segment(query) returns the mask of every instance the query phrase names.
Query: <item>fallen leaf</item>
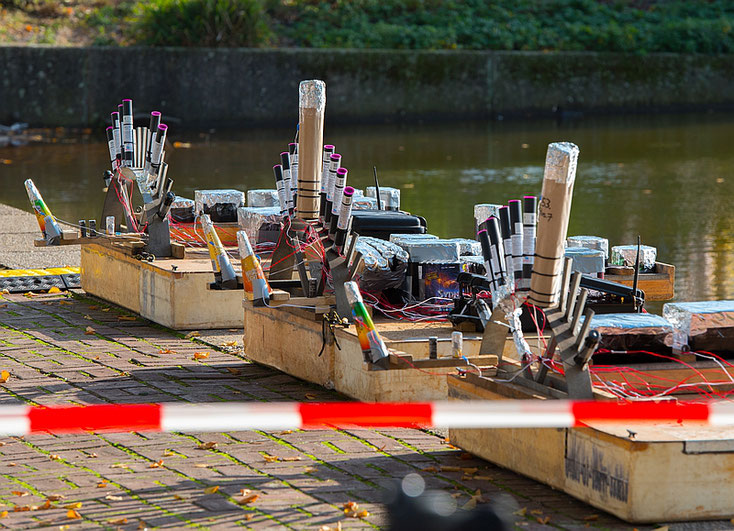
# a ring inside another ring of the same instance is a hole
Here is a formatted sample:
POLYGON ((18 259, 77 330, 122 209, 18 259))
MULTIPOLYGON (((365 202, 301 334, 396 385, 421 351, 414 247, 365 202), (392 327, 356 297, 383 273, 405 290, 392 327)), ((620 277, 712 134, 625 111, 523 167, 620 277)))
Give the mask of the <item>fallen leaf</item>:
POLYGON ((149 466, 149 468, 160 468, 163 464, 163 460, 159 460, 159 461, 152 463, 149 466))
POLYGON ((106 308, 102 308, 101 311, 104 312, 108 312, 112 309, 108 307, 106 308))
POLYGON ((236 368, 230 367, 225 368, 232 374, 234 375, 238 375, 241 374, 241 370, 236 368))
POLYGON ((108 484, 108 482, 106 481, 102 481, 97 484, 97 488, 105 488, 108 484))
POLYGON ((543 513, 543 511, 538 509, 534 509, 536 510, 531 510, 530 513, 534 515, 542 515, 543 513))
POLYGON ((207 468, 212 465, 206 464, 194 464, 193 466, 197 468, 207 468))
POLYGON ((316 467, 308 466, 303 469, 303 473, 310 473, 317 472, 317 468, 316 467))
POLYGON ((11 491, 12 494, 16 496, 22 497, 30 495, 29 494, 29 492, 25 491, 11 491))
POLYGON ((441 466, 440 469, 443 472, 457 472, 461 471, 461 467, 455 466, 441 466))
POLYGON ((253 502, 257 500, 260 496, 257 494, 252 493, 247 495, 235 498, 236 503, 240 505, 248 504, 253 502))
POLYGON ((91 453, 87 455, 88 458, 98 458, 98 455, 94 452, 91 453))
POLYGON ((293 430, 286 430, 281 432, 277 435, 285 435, 292 434, 293 432, 293 430))
POLYGON ((206 494, 213 494, 219 491, 219 486, 211 486, 206 488, 204 490, 205 495, 206 494))
POLYGON ((475 474, 478 470, 478 468, 474 467, 465 467, 460 470, 466 474, 471 475, 475 474))
POLYGON ((472 476, 472 479, 477 480, 490 481, 493 479, 489 476, 479 475, 474 475, 476 476, 472 476))
POLYGON ((306 399, 310 400, 314 400, 318 397, 316 395, 311 393, 308 393, 304 395, 306 399))
POLYGON ((527 510, 526 506, 512 513, 513 515, 520 516, 526 516, 527 510))
POLYGON ((187 499, 182 496, 177 494, 176 494, 174 495, 174 499, 179 500, 184 500, 187 499))
POLYGON ((247 514, 243 516, 244 520, 249 521, 253 519, 254 515, 252 514, 247 514))
POLYGON ((37 509, 42 510, 44 510, 52 508, 52 504, 51 504, 50 500, 46 499, 44 503, 37 509))
POLYGON ((127 524, 128 520, 127 518, 120 518, 116 519, 111 519, 107 522, 113 525, 123 525, 127 524))
POLYGON ((83 318, 87 320, 93 320, 93 318, 89 315, 84 315, 83 318))
POLYGON ((87 326, 85 330, 85 335, 95 335, 96 331, 95 329, 90 326, 87 326))
POLYGON ((194 357, 193 359, 197 360, 201 359, 205 359, 209 357, 209 352, 196 352, 194 353, 194 357))
POLYGON ((226 341, 228 342, 224 342, 219 346, 224 347, 237 347, 238 345, 236 341, 226 341))
POLYGON ((61 458, 59 455, 55 454, 48 455, 50 456, 48 457, 52 460, 58 461, 62 459, 61 458))
POLYGON ((175 354, 176 352, 170 349, 166 349, 162 348, 163 349, 159 349, 158 352, 160 354, 175 354))
POLYGON ((462 508, 466 510, 474 509, 478 503, 483 503, 484 501, 480 490, 478 489, 470 498, 462 508))
POLYGON ((70 504, 69 504, 65 506, 65 508, 70 509, 78 509, 82 507, 82 502, 78 502, 70 504))
POLYGON ((421 470, 425 472, 429 472, 434 473, 438 471, 436 467, 432 466, 429 466, 422 469, 421 470))
POLYGON ((61 291, 58 287, 54 286, 47 291, 47 293, 52 294, 61 293, 61 291))
POLYGON ((269 463, 274 462, 278 462, 279 460, 280 459, 276 456, 273 456, 268 454, 264 454, 263 457, 264 460, 269 463))
POLYGON ((13 511, 16 512, 26 512, 31 510, 30 506, 28 505, 16 505, 13 507, 13 511))
POLYGON ((120 321, 136 321, 137 319, 137 317, 133 316, 121 315, 116 318, 120 321))
POLYGON ((342 507, 345 512, 348 511, 356 511, 358 508, 358 503, 357 503, 353 501, 350 501, 345 503, 342 507))
POLYGON ((298 456, 293 456, 295 457, 283 457, 279 458, 281 461, 286 462, 293 462, 302 460, 302 457, 298 456))
POLYGON ((176 455, 172 450, 168 449, 163 452, 163 457, 172 457, 176 455))
POLYGON ((370 516, 370 514, 367 510, 363 510, 357 513, 356 513, 355 517, 360 518, 364 518, 370 516))
POLYGON ((10 373, 8 371, 4 370, 0 372, 0 383, 6 383, 10 377, 10 373))
POLYGON ((191 331, 184 336, 185 339, 191 339, 195 337, 200 337, 200 332, 196 331, 191 331))
POLYGON ((8 305, 6 304, 0 304, 0 308, 7 308, 8 305))
POLYGON ((68 301, 59 301, 58 304, 61 305, 68 305, 70 306, 74 304, 68 301))
POLYGON ((7 466, 13 467, 17 466, 17 463, 13 462, 11 462, 7 464, 9 465, 7 466))
POLYGON ((546 525, 550 522, 551 518, 550 516, 547 516, 542 518, 540 517, 536 517, 537 522, 541 524, 542 525, 546 525))
POLYGON ((80 519, 82 518, 80 514, 75 510, 72 509, 67 511, 66 518, 69 519, 80 519))
POLYGON ((470 460, 474 458, 474 457, 471 453, 465 452, 464 452, 460 455, 460 459, 463 460, 470 460))
POLYGON ((122 496, 112 495, 107 495, 103 498, 110 501, 119 501, 123 500, 123 497, 122 496))
POLYGON ((7 510, 3 510, 5 511, 0 512, 0 518, 6 518, 8 515, 9 514, 7 510))
POLYGON ((142 530, 147 529, 147 524, 142 520, 140 520, 137 528, 138 530, 142 530))
POLYGON ((203 450, 216 449, 218 444, 219 443, 211 441, 209 442, 200 443, 197 447, 199 449, 203 450))
POLYGON ((126 464, 121 463, 117 463, 112 465, 111 464, 111 468, 118 468, 125 469, 129 469, 129 466, 126 464))
POLYGON ((2 447, 6 445, 7 443, 0 441, 0 447, 2 447))
POLYGON ((46 499, 49 501, 59 501, 65 498, 65 496, 60 494, 50 494, 52 495, 47 495, 46 499))
POLYGON ((35 295, 31 292, 27 292, 23 294, 23 296, 29 298, 33 298, 35 295))
MULTIPOLYGON (((584 516, 584 521, 594 521, 598 520, 599 516, 598 514, 592 514, 585 517, 584 516)), ((731 523, 733 523, 734 524, 734 520, 733 518, 731 523)))

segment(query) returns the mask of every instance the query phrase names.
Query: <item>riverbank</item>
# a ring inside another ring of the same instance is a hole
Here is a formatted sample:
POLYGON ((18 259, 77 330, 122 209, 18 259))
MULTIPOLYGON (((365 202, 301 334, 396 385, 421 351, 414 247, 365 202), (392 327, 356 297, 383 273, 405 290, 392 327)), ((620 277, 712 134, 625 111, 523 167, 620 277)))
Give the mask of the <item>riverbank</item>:
POLYGON ((293 124, 297 115, 297 85, 302 79, 319 78, 327 82, 327 123, 387 122, 540 116, 566 117, 599 112, 619 113, 722 108, 734 108, 734 91, 730 90, 734 71, 734 56, 660 54, 638 55, 579 52, 580 53, 286 49, 117 48, 113 47, 68 48, 40 46, 0 46, 0 64, 6 65, 0 91, 0 123, 21 121, 40 126, 98 126, 108 121, 108 113, 122 98, 132 97, 138 110, 160 109, 170 122, 183 127, 245 127, 263 124, 293 124))

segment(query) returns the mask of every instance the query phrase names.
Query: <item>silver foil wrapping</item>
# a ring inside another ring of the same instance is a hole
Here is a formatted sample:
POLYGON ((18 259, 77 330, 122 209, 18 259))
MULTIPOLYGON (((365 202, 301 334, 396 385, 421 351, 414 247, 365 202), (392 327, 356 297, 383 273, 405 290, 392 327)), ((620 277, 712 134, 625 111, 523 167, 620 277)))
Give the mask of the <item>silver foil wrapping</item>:
POLYGON ((567 238, 566 245, 568 248, 581 247, 589 249, 601 250, 604 254, 605 261, 609 259, 609 241, 605 238, 594 236, 587 236, 583 235, 581 236, 572 236, 567 238))
MULTIPOLYGON (((400 210, 400 189, 389 187, 380 187, 380 197, 382 204, 382 210, 400 210)), ((366 197, 377 198, 376 187, 372 186, 367 186, 365 193, 366 197)))
POLYGON ((271 225, 274 231, 277 225, 279 228, 282 217, 280 211, 280 206, 276 207, 241 207, 237 209, 238 224, 240 229, 246 232, 248 237, 253 244, 261 243, 263 240, 260 236, 260 231, 263 225, 271 225))
POLYGON ((643 350, 657 352, 664 351, 673 344, 674 325, 662 316, 646 313, 595 314, 591 322, 591 328, 597 330, 602 336, 600 348, 612 350, 634 351, 643 350))
POLYGON ((468 255, 466 256, 460 256, 459 260, 463 267, 464 271, 476 274, 483 275, 487 274, 486 273, 484 257, 477 255, 468 255))
POLYGON ((430 234, 391 234, 389 238, 390 242, 400 245, 405 243, 409 243, 418 241, 431 240, 439 240, 438 236, 430 234))
POLYGON ((565 249, 565 258, 572 258, 572 271, 576 271, 587 274, 596 274, 605 272, 605 258, 602 250, 583 248, 585 247, 570 247, 565 249))
POLYGON ((489 204, 475 204, 474 207, 474 212, 475 226, 477 226, 491 216, 499 217, 499 209, 505 205, 489 204))
POLYGON ((408 259, 408 254, 402 248, 397 245, 381 239, 369 237, 360 237, 354 249, 363 255, 365 267, 359 280, 360 289, 368 292, 377 293, 389 288, 399 288, 404 282, 408 259))
MULTIPOLYGON (((615 265, 635 267, 637 252, 637 245, 623 245, 621 246, 613 246, 611 250, 610 259, 610 264, 615 265)), ((640 272, 650 272, 654 270, 657 256, 657 249, 654 247, 643 245, 640 248, 640 272)))
POLYGON ((394 242, 408 252, 411 262, 422 263, 426 262, 449 263, 458 262, 460 254, 459 243, 451 240, 437 239, 417 239, 413 240, 406 238, 402 238, 394 242))
POLYGON ((311 108, 320 111, 324 109, 326 102, 326 85, 324 81, 320 80, 305 80, 300 82, 299 89, 299 108, 311 108))
POLYGON ((353 201, 353 210, 377 210, 377 202, 375 198, 362 196, 356 198, 356 192, 353 201))
POLYGON ((677 347, 686 344, 695 350, 734 350, 734 343, 731 338, 734 334, 734 301, 729 300, 709 301, 678 303, 668 303, 663 306, 663 315, 675 328, 676 332, 673 346, 677 347))
POLYGON ((459 247, 460 256, 481 256, 481 245, 478 241, 470 239, 462 238, 452 238, 445 241, 452 241, 458 243, 459 247))
POLYGON ((247 201, 246 206, 251 207, 274 207, 279 206, 278 192, 274 189, 255 189, 247 191, 247 201))
POLYGON ((210 208, 217 204, 233 204, 236 208, 244 206, 245 202, 245 193, 243 192, 231 189, 224 189, 220 190, 195 190, 195 205, 196 213, 202 213, 205 206, 210 208))
POLYGON ((170 207, 172 209, 191 209, 193 212, 195 205, 195 201, 190 199, 179 196, 176 196, 170 207))

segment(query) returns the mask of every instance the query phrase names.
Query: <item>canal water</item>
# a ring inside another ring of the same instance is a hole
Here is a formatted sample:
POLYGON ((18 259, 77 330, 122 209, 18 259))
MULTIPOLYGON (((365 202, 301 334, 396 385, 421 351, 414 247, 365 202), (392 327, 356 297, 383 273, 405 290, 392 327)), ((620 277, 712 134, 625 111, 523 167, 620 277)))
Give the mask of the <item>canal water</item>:
MULTIPOLYGON (((361 188, 372 184, 372 165, 377 166, 381 185, 401 188, 403 208, 427 218, 429 231, 443 237, 472 237, 474 203, 499 203, 528 194, 539 194, 547 143, 555 141, 574 141, 580 148, 569 235, 591 234, 607 237, 612 245, 635 243, 638 233, 643 243, 657 247, 659 260, 676 265, 676 300, 734 299, 734 152, 730 144, 734 134, 734 114, 691 114, 670 116, 595 117, 563 122, 545 121, 466 122, 449 124, 326 126, 326 141, 336 145, 349 172, 350 185, 361 188)), ((0 201, 28 210, 23 179, 33 178, 53 213, 64 220, 101 217, 103 172, 108 166, 107 146, 102 136, 52 132, 57 141, 0 149, 0 201)), ((272 166, 294 133, 289 130, 259 130, 193 132, 177 130, 175 124, 170 128, 167 155, 175 193, 192 198, 195 189, 228 188, 273 188, 272 166)))

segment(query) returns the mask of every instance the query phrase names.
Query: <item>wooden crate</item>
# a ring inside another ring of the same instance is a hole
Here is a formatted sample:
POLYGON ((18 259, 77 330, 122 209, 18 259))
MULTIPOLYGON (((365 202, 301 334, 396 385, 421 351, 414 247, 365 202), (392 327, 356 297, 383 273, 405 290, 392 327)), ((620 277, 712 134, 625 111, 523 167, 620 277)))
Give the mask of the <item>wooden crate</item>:
MULTIPOLYGON (((638 287, 645 293, 645 301, 663 301, 672 299, 674 296, 675 266, 659 262, 655 262, 655 271, 651 273, 639 273, 638 287)), ((605 279, 629 286, 633 286, 633 275, 605 275, 605 279)))
POLYGON ((137 260, 123 249, 100 243, 85 243, 81 248, 81 284, 83 289, 90 294, 131 310, 156 323, 179 330, 229 328, 240 328, 242 290, 211 290, 207 287, 214 281, 211 262, 205 249, 189 253, 190 257, 182 259, 164 258, 149 262, 137 260))
MULTIPOLYGON (((204 232, 200 222, 198 223, 176 223, 171 226, 171 236, 173 240, 177 240, 185 242, 197 242, 205 246, 206 242, 203 236, 204 232)), ((217 222, 214 227, 216 232, 220 239, 222 245, 237 247, 237 242, 236 235, 239 228, 238 222, 217 222)))
MULTIPOLYGON (((734 515, 734 483, 731 478, 734 467, 734 429, 702 427, 692 424, 659 424, 612 426, 590 424, 587 428, 567 429, 453 429, 448 432, 452 443, 478 456, 561 490, 581 500, 630 522, 642 523, 730 518, 734 515)), ((467 400, 548 399, 544 396, 514 383, 502 382, 469 374, 465 377, 448 376, 449 399, 467 400)))
MULTIPOLYGON (((335 329, 335 343, 327 329, 326 340, 322 355, 318 355, 325 341, 322 331, 323 301, 314 303, 321 311, 312 311, 287 306, 291 301, 278 308, 254 307, 250 301, 244 300, 244 353, 253 361, 270 366, 297 377, 343 393, 348 396, 364 401, 417 401, 445 399, 447 395, 446 374, 457 373, 457 368, 472 370, 464 360, 452 358, 428 359, 428 336, 448 338, 452 328, 447 324, 420 324, 377 321, 376 326, 388 346, 397 353, 391 356, 389 369, 381 370, 370 363, 365 363, 354 327, 335 329)), ((465 353, 472 363, 483 368, 483 374, 494 374, 497 356, 477 356, 480 341, 478 337, 464 339, 465 353)), ((439 355, 451 349, 447 342, 441 341, 439 345, 439 355)), ((301 299, 296 304, 307 305, 307 299, 301 299)))

